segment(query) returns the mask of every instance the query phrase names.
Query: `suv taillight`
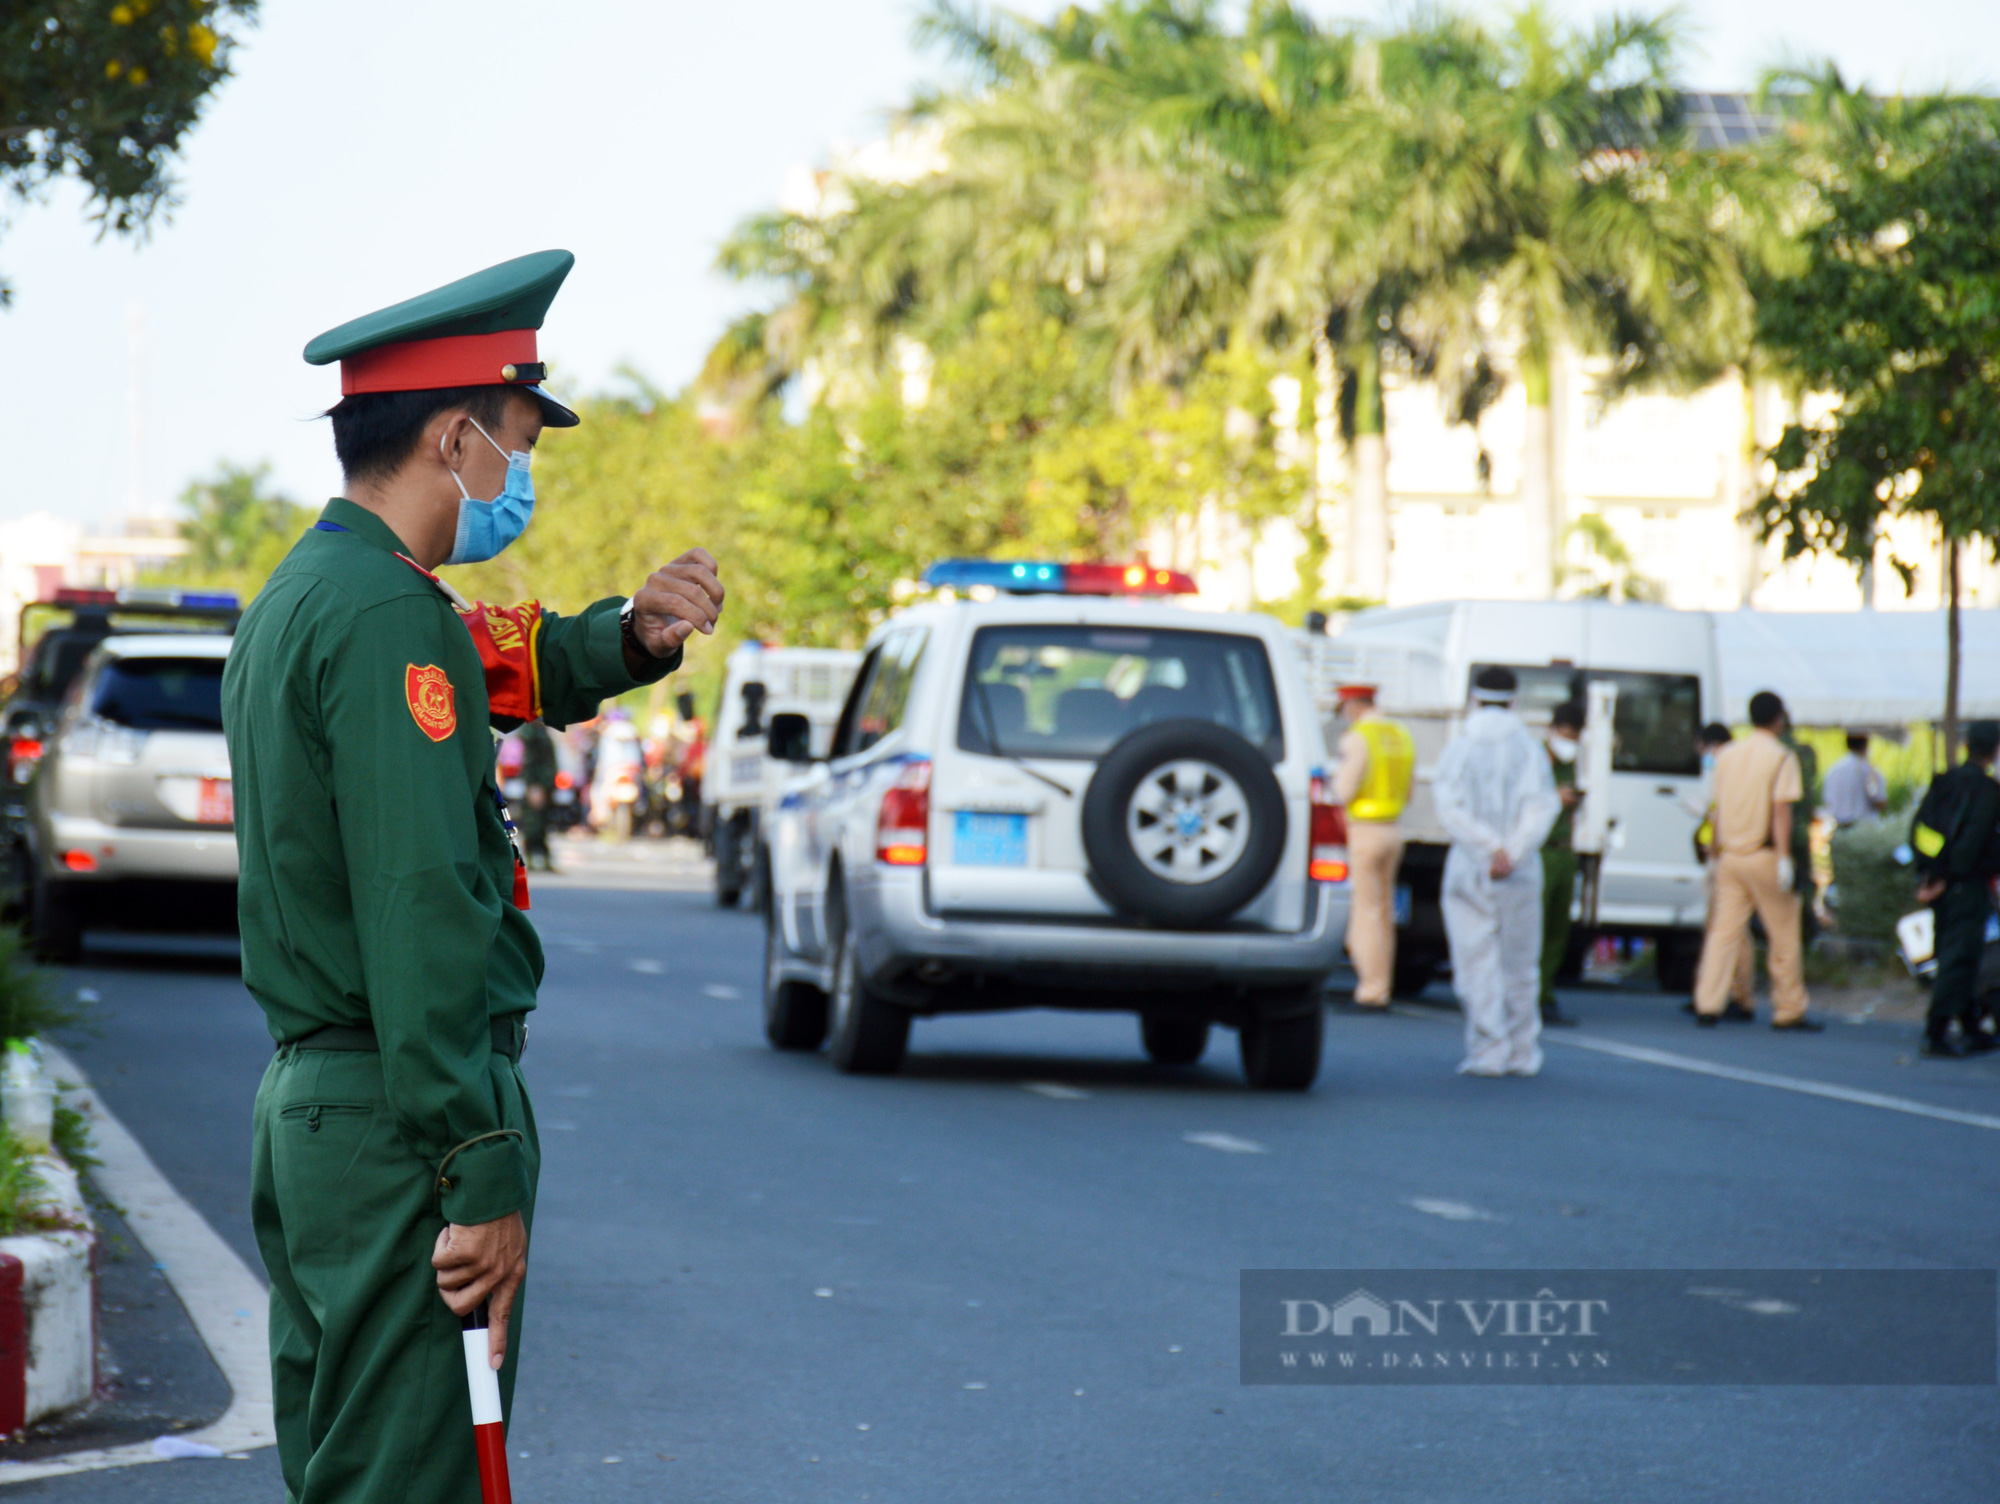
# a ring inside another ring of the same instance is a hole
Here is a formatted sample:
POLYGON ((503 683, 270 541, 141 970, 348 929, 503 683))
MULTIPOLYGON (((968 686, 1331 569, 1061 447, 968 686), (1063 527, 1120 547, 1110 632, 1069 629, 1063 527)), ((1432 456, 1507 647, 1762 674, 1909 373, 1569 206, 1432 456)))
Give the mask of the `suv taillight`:
POLYGON ((15 736, 9 742, 7 754, 9 776, 15 782, 25 784, 34 766, 44 754, 45 746, 41 738, 29 736, 15 736))
POLYGON ((1346 826, 1343 809, 1334 801, 1331 780, 1323 776, 1315 776, 1311 783, 1309 877, 1314 881, 1345 882, 1349 875, 1346 826))
POLYGON ((923 866, 927 859, 927 836, 931 763, 925 760, 908 762, 893 786, 884 794, 879 812, 876 839, 876 856, 880 863, 896 866, 923 866))

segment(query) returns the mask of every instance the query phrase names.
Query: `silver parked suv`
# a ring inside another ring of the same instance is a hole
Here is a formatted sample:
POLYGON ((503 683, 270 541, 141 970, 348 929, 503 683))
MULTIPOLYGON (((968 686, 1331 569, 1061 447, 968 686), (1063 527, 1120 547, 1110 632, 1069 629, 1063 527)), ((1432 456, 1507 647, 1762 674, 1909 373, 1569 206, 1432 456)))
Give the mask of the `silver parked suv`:
POLYGON ((769 753, 807 766, 788 782, 765 832, 766 1034, 777 1048, 815 1049, 831 1035, 834 1064, 847 1071, 894 1071, 915 1016, 1041 1006, 1134 1012, 1147 1053, 1165 1064, 1199 1060, 1215 1023, 1237 1029, 1246 1076, 1260 1088, 1306 1088, 1320 1066, 1324 980, 1340 956, 1348 890, 1344 826, 1329 793, 1324 736, 1286 628, 1266 616, 1197 612, 1151 597, 1186 580, 1152 569, 975 563, 936 567, 930 583, 1020 592, 916 606, 874 632, 825 759, 813 759, 802 717, 773 717, 769 753))
POLYGON ((84 928, 96 924, 159 930, 233 923, 237 866, 231 777, 220 714, 221 677, 232 638, 224 634, 163 633, 110 636, 95 648, 67 694, 50 743, 27 789, 31 921, 36 947, 48 959, 72 961, 80 951, 84 928))

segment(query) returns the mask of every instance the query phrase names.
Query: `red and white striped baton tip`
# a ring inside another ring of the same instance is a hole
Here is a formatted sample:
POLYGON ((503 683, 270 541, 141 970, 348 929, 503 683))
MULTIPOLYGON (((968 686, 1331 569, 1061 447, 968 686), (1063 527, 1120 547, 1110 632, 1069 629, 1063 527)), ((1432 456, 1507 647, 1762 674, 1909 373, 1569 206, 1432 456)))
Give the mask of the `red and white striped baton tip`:
POLYGON ((480 1474, 483 1504, 512 1504, 498 1371, 491 1367, 489 1353, 489 1306, 482 1301, 475 1312, 463 1318, 462 1333, 477 1457, 480 1474))

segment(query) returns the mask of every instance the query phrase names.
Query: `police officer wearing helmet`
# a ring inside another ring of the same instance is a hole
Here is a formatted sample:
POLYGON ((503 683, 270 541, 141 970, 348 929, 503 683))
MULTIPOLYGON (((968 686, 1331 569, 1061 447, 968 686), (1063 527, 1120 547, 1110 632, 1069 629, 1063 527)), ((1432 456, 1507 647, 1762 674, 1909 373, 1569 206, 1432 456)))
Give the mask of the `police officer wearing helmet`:
POLYGON ((1339 742, 1335 798, 1345 808, 1351 889, 1345 946, 1358 977, 1352 1001, 1362 1008, 1386 1009, 1392 994, 1396 938, 1394 888, 1404 844, 1398 821, 1408 801, 1414 765, 1414 745, 1407 730, 1375 709, 1376 689, 1373 685, 1349 684, 1338 689, 1338 714, 1347 728, 1339 742))
POLYGON ((224 721, 235 783, 244 982, 265 1013, 277 1049, 257 1094, 251 1216, 269 1277, 274 1409, 282 1470, 294 1504, 469 1504, 480 1497, 459 1318, 490 1302, 489 1355, 510 1408, 540 1153, 519 1062, 544 958, 528 914, 526 876, 495 781, 493 733, 537 718, 557 727, 596 715, 600 701, 671 673, 691 632, 712 632, 724 597, 713 558, 698 548, 651 575, 629 601, 602 599, 573 617, 522 604, 466 604, 432 570, 494 557, 522 532, 534 507, 530 457, 542 429, 580 421, 543 389, 536 333, 574 258, 555 250, 508 262, 332 330, 306 347, 309 363, 341 362, 342 399, 329 413, 345 484, 244 614, 224 677, 224 721))

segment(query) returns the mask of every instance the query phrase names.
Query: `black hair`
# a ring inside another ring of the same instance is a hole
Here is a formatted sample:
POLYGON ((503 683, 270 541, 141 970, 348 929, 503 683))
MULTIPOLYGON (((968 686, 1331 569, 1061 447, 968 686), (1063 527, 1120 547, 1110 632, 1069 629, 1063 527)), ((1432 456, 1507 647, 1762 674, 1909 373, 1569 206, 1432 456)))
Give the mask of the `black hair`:
POLYGON ((1866 732, 1851 732, 1846 735, 1845 742, 1849 751, 1855 753, 1865 753, 1868 747, 1870 738, 1866 732))
POLYGON ((2000 722, 1983 720, 1970 723, 1966 732, 1966 746, 1970 756, 1981 761, 1991 760, 2000 750, 2000 722))
POLYGON ((1583 705, 1571 699, 1555 707, 1551 714, 1550 721, 1552 726, 1565 727, 1574 730, 1581 730, 1586 722, 1586 711, 1583 705))
POLYGON ((1751 697, 1749 704, 1749 718, 1754 728, 1767 729, 1776 725, 1785 716, 1785 708, 1781 699, 1775 692, 1761 691, 1751 697))
POLYGON ((347 395, 324 415, 332 421, 334 445, 345 478, 350 481, 381 479, 394 474, 412 456, 427 424, 440 412, 461 407, 491 432, 504 420, 509 387, 500 384, 479 386, 355 394, 347 395))
POLYGON ((1512 670, 1502 666, 1489 666, 1481 671, 1474 680, 1474 688, 1481 692, 1514 694, 1518 689, 1518 680, 1512 670))
POLYGON ((1699 736, 1700 744, 1704 746, 1718 746, 1729 743, 1734 737, 1729 726, 1720 722, 1713 722, 1702 727, 1699 736))

